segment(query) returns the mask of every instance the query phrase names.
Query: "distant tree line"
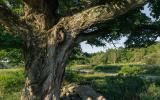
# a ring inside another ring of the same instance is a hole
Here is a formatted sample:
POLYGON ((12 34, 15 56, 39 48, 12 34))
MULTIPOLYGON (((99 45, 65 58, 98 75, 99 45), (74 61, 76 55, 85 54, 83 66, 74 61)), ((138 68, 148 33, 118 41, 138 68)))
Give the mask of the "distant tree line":
POLYGON ((109 49, 105 52, 100 52, 91 54, 85 53, 80 52, 82 53, 79 53, 82 55, 76 56, 80 59, 72 60, 73 65, 74 64, 107 64, 124 63, 137 63, 154 64, 160 64, 160 43, 156 43, 156 44, 143 48, 124 48, 122 47, 114 49, 109 49))
MULTIPOLYGON (((155 64, 160 64, 160 43, 157 43, 155 44, 145 48, 125 48, 121 47, 116 49, 109 49, 105 52, 100 52, 91 54, 82 52, 82 51, 79 45, 72 51, 73 55, 71 55, 69 60, 68 61, 69 64, 67 65, 80 64, 91 64, 95 65, 106 64, 126 63, 138 63, 155 64)), ((8 64, 8 65, 15 66, 22 66, 24 65, 24 61, 21 50, 20 49, 12 48, 9 48, 5 49, 0 49, 0 63, 4 63, 4 62, 8 64)))

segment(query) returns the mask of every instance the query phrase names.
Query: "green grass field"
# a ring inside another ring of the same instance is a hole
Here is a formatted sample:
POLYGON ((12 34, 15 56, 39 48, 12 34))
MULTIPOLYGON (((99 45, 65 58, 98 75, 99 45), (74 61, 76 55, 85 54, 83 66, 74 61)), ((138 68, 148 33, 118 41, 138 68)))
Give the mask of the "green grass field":
MULTIPOLYGON (((67 68, 64 81, 63 84, 78 83, 76 84, 85 85, 89 85, 94 88, 97 92, 101 93, 109 100, 160 100, 160 68, 159 66, 129 65, 124 65, 126 66, 120 65, 114 65, 94 66, 89 66, 82 65, 84 66, 73 66, 69 68, 67 68), (92 73, 78 72, 82 69, 87 69, 88 71, 92 71, 92 73)), ((19 100, 20 96, 20 92, 23 87, 24 83, 24 72, 22 68, 18 68, 16 69, 1 69, 0 72, 0 100, 19 100)))
POLYGON ((24 73, 22 68, 18 68, 20 69, 1 69, 0 72, 0 100, 19 100, 20 95, 20 91, 22 88, 24 84, 24 73))

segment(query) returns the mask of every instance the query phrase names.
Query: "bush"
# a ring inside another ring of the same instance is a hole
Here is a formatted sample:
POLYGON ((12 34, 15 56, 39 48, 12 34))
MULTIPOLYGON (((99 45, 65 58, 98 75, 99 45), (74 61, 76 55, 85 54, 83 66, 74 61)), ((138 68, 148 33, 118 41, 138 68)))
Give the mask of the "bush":
POLYGON ((151 84, 147 90, 147 91, 144 92, 140 94, 140 100, 160 100, 160 86, 156 86, 155 84, 151 84))
POLYGON ((144 87, 146 82, 142 79, 138 77, 130 76, 123 77, 125 76, 123 76, 101 77, 94 76, 90 77, 86 77, 82 75, 79 75, 73 72, 67 72, 65 76, 65 80, 70 83, 75 83, 81 85, 89 85, 93 88, 98 92, 102 94, 109 100, 137 100, 139 97, 139 93, 145 89, 145 87, 144 87))
POLYGON ((158 65, 148 65, 144 66, 145 70, 144 74, 156 75, 160 75, 160 66, 158 65))
POLYGON ((139 96, 138 94, 142 92, 140 91, 143 91, 145 85, 145 81, 140 78, 136 77, 131 77, 133 76, 124 77, 119 76, 115 77, 107 77, 104 79, 97 79, 92 82, 93 86, 92 87, 96 89, 98 91, 104 95, 105 95, 108 100, 136 100, 140 97, 139 96))
POLYGON ((140 66, 126 66, 122 67, 122 68, 119 73, 119 74, 130 75, 135 75, 144 73, 145 70, 140 66))

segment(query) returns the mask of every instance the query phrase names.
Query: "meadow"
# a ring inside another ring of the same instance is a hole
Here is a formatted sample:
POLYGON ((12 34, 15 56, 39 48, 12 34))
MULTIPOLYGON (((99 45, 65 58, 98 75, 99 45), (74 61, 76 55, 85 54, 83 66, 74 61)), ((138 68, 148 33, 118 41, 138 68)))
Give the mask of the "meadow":
MULTIPOLYGON (((88 85, 95 89, 98 92, 102 94, 109 100, 160 100, 160 66, 156 65, 127 65, 117 64, 111 65, 112 64, 108 65, 75 65, 66 68, 66 71, 63 83, 63 85, 74 83, 82 85, 88 85)), ((20 96, 20 92, 23 87, 24 83, 25 75, 23 68, 15 68, 13 69, 1 69, 0 72, 0 100, 19 100, 20 96)))

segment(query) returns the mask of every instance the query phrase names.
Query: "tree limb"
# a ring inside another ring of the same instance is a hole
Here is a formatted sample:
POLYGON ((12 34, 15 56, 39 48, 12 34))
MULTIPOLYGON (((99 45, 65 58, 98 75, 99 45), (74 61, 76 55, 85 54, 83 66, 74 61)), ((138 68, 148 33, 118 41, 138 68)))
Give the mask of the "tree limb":
POLYGON ((70 17, 63 18, 59 24, 61 24, 65 25, 66 29, 69 29, 71 33, 74 33, 71 35, 76 35, 87 29, 89 27, 96 25, 96 24, 105 22, 115 18, 116 17, 124 14, 130 10, 134 9, 143 5, 146 4, 147 1, 145 0, 127 0, 124 2, 121 1, 121 3, 107 4, 96 6, 89 9, 81 12, 70 17))

